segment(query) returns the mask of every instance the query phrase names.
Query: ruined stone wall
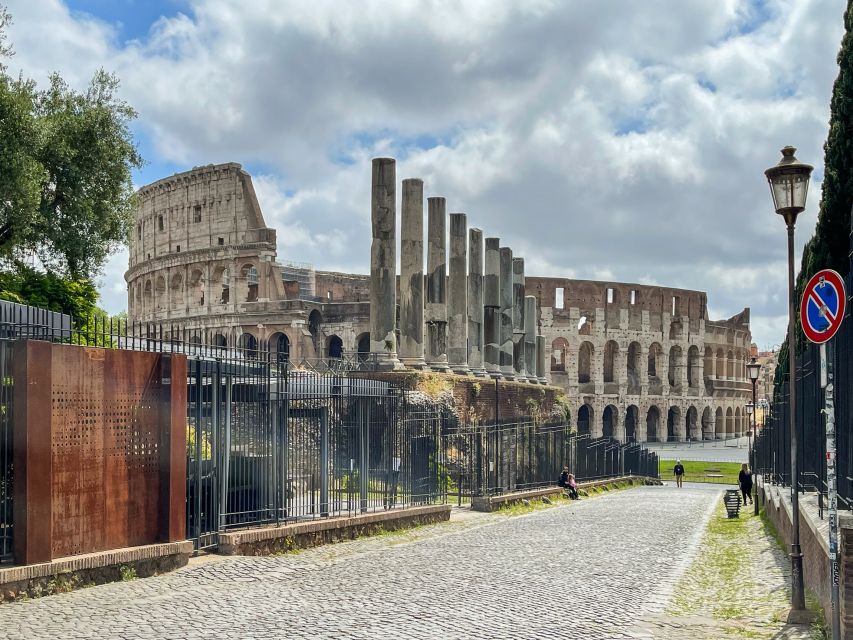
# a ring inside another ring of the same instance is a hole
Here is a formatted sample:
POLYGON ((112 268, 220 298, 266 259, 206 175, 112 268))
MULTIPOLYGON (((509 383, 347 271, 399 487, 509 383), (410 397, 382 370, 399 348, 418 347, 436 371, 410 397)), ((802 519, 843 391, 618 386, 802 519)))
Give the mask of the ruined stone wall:
POLYGON ((551 381, 565 389, 574 406, 573 415, 581 431, 587 425, 593 435, 612 435, 618 438, 643 440, 725 437, 746 433, 748 426, 744 405, 751 396, 745 365, 749 358, 750 339, 748 310, 726 321, 708 321, 706 293, 644 285, 527 277, 528 291, 541 298, 539 329, 546 339, 551 381))

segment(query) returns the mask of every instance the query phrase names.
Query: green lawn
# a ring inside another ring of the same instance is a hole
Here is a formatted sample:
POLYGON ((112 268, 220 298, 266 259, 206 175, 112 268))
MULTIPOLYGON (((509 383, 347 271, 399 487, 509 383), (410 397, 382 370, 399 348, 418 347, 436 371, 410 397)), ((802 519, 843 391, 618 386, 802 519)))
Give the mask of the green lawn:
MULTIPOLYGON (((682 461, 685 471, 684 481, 697 482, 707 482, 737 485, 738 481, 738 474, 741 468, 741 463, 726 462, 682 461), (706 473, 722 474, 722 477, 707 477, 706 473)), ((673 468, 675 464, 675 460, 659 460, 660 480, 674 480, 673 468)))

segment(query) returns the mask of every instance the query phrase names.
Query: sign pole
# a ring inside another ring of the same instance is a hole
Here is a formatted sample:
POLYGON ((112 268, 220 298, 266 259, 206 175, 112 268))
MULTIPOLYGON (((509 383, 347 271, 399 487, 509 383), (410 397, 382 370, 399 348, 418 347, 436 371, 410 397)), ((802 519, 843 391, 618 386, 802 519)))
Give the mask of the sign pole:
POLYGON ((836 448, 835 425, 834 392, 834 341, 830 340, 820 346, 821 372, 826 372, 826 379, 822 374, 821 382, 825 389, 826 447, 826 456, 829 521, 829 542, 831 601, 832 614, 831 619, 833 640, 840 640, 840 605, 839 582, 837 494, 836 479, 836 448))
POLYGON ((845 316, 846 294, 843 278, 836 272, 830 269, 823 269, 814 274, 805 287, 800 309, 803 333, 809 341, 820 345, 820 383, 824 391, 825 404, 823 412, 825 416, 827 485, 829 520, 829 544, 832 640, 840 640, 840 618, 837 489, 835 408, 834 403, 834 377, 835 351, 832 339, 839 329, 845 316))

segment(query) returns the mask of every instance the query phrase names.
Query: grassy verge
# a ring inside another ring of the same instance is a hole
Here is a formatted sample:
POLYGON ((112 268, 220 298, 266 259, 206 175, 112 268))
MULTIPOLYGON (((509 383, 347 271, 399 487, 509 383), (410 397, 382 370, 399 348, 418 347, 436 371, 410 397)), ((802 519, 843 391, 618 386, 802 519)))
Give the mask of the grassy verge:
MULTIPOLYGON (((685 469, 684 481, 695 482, 702 482, 737 485, 738 481, 738 475, 742 464, 733 462, 691 461, 681 461, 685 469), (710 469, 715 474, 719 474, 723 477, 706 477, 710 469)), ((675 464, 675 460, 659 460, 659 470, 661 480, 674 480, 673 468, 675 464)))

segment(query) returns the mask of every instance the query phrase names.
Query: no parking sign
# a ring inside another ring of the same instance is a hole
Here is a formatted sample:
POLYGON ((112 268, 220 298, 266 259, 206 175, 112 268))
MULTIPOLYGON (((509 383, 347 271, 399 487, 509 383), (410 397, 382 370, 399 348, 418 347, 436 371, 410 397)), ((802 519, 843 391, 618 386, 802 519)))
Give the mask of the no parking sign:
POLYGON ((835 270, 825 269, 816 273, 810 280, 806 286, 801 303, 801 320, 804 333, 809 340, 818 344, 823 344, 832 338, 840 327, 843 320, 845 311, 846 295, 843 279, 835 270))

